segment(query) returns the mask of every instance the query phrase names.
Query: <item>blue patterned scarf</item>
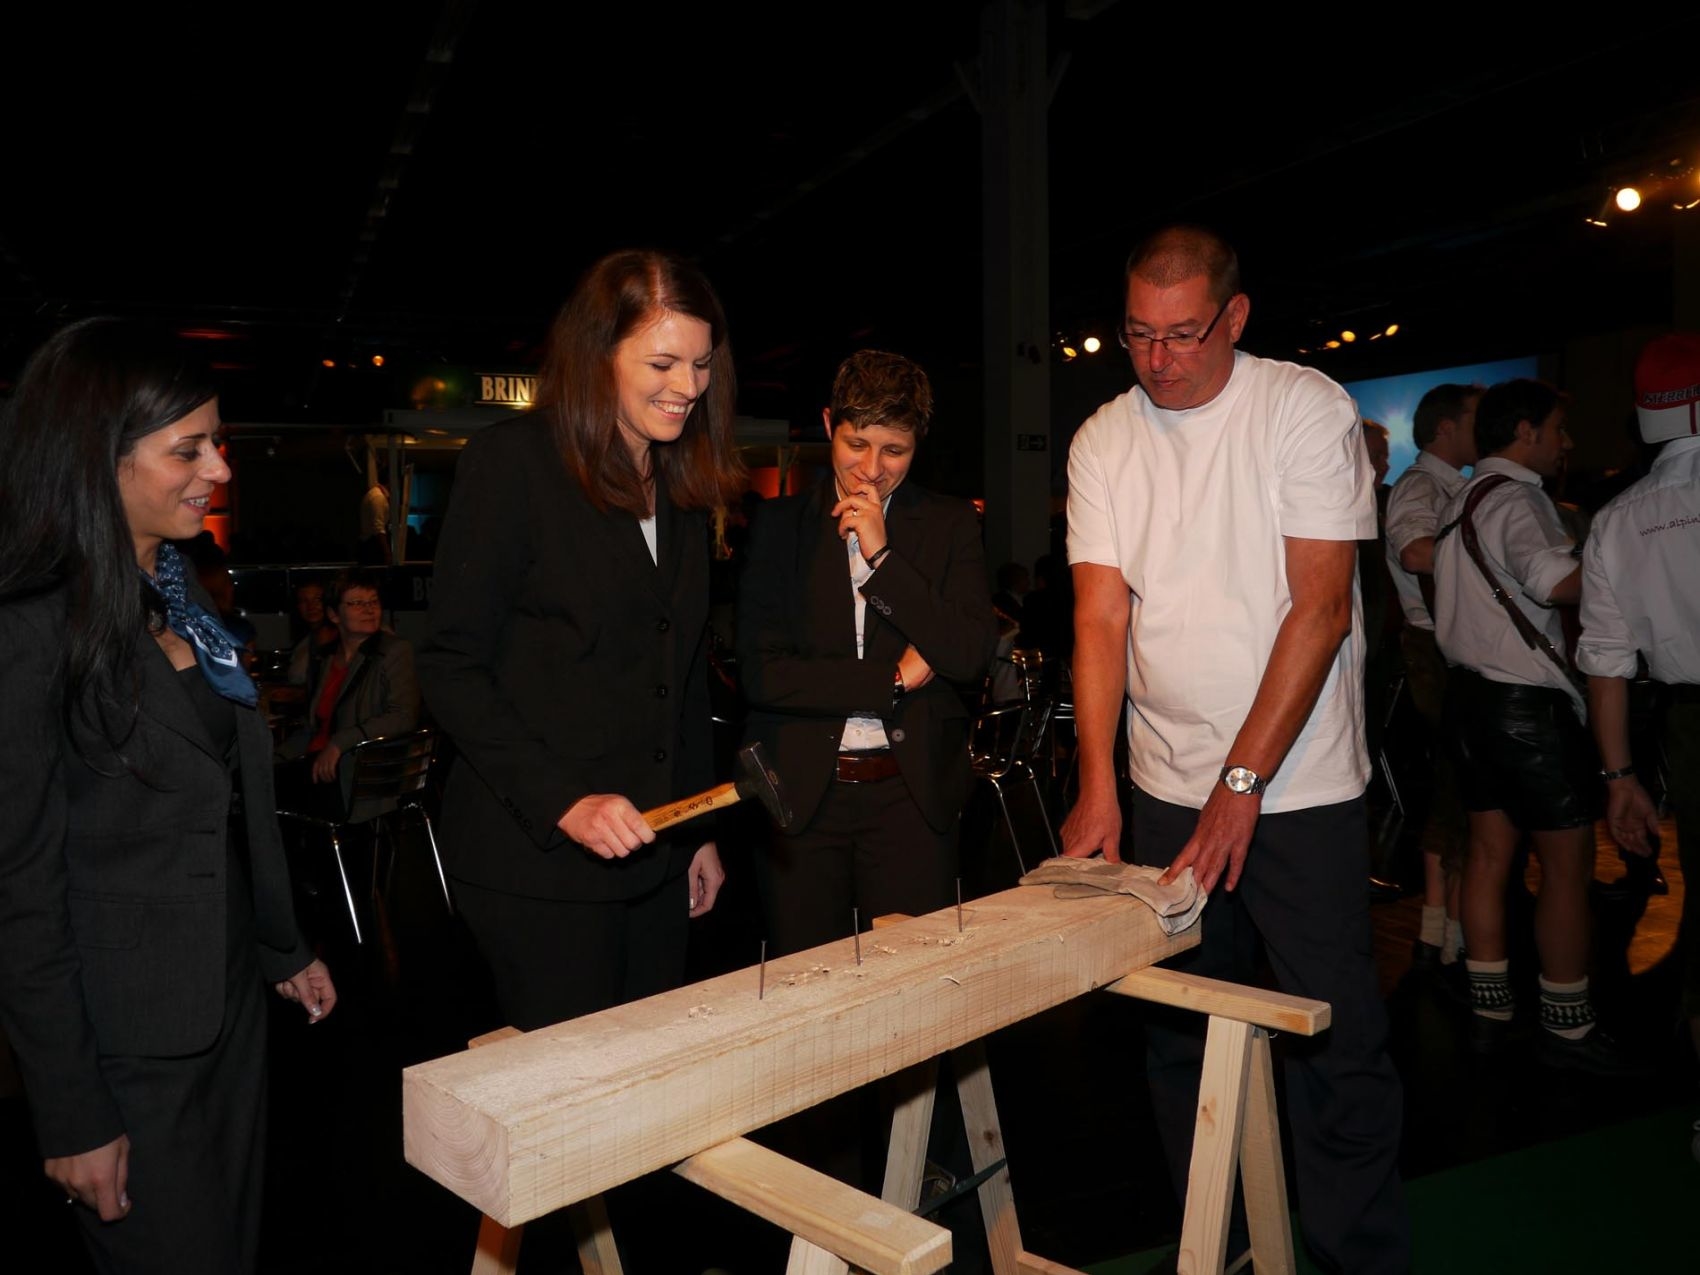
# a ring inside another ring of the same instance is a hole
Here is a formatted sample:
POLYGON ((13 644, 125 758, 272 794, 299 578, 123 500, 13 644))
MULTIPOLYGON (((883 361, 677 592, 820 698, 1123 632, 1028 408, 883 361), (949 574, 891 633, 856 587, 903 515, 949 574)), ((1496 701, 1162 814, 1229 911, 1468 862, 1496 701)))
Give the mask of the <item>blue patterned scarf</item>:
POLYGON ((185 558, 173 544, 163 542, 157 551, 156 574, 152 577, 144 576, 166 603, 166 626, 193 647, 199 667, 211 687, 223 697, 249 707, 258 705, 258 690, 242 664, 237 644, 218 619, 187 594, 185 558))

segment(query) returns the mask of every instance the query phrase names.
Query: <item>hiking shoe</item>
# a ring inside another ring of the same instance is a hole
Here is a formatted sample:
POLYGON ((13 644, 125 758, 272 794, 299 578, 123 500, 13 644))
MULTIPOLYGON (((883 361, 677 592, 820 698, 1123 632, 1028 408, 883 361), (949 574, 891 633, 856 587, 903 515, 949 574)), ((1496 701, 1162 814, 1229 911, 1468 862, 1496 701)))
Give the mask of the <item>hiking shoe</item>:
POLYGON ((1469 1047, 1472 1053, 1484 1056, 1500 1054, 1514 1041, 1525 1039, 1528 1030, 1526 1020, 1515 1016, 1510 1019, 1494 1018, 1471 1012, 1469 1022, 1469 1047))
POLYGON ((1610 1035, 1597 1026, 1585 1036, 1576 1040, 1567 1039, 1543 1028, 1537 1035, 1535 1050, 1536 1060, 1546 1066, 1580 1071, 1606 1077, 1635 1077, 1650 1074, 1652 1067, 1647 1061, 1630 1054, 1610 1035))

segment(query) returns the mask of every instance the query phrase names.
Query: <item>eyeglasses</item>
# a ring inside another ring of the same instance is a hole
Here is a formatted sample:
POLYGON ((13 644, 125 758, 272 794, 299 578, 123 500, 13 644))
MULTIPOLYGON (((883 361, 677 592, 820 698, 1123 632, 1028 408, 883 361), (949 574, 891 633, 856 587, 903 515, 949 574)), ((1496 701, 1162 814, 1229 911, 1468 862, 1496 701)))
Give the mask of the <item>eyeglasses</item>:
POLYGON ((360 599, 344 599, 340 604, 343 609, 381 610, 382 605, 380 601, 375 599, 368 600, 360 599))
POLYGON ((1230 296, 1221 306, 1208 325, 1199 333, 1182 333, 1161 337, 1118 329, 1117 336, 1119 344, 1126 350, 1148 352, 1153 345, 1162 345, 1170 355, 1184 355, 1196 352, 1209 338, 1234 297, 1230 296))

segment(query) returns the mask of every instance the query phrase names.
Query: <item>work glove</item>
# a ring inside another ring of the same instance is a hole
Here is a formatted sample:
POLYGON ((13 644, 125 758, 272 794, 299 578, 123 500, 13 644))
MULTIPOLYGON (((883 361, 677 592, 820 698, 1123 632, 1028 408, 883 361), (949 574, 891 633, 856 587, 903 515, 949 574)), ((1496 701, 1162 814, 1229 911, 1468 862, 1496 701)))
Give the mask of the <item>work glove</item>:
POLYGON ((1166 934, 1174 934, 1191 927, 1201 912, 1208 896, 1198 889, 1190 865, 1167 885, 1158 884, 1164 869, 1128 863, 1112 863, 1099 857, 1087 858, 1060 856, 1045 860, 1020 878, 1019 885, 1054 885, 1054 896, 1061 899, 1099 897, 1109 894, 1126 894, 1138 898, 1153 910, 1166 934))

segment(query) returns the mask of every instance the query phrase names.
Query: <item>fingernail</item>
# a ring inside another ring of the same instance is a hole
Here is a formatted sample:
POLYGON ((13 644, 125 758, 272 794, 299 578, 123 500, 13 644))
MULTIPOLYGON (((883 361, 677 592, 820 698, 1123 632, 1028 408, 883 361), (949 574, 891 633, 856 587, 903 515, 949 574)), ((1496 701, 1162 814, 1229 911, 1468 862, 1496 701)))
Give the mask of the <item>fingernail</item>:
POLYGON ((308 1007, 309 1016, 317 1017, 321 1012, 320 1006, 314 1005, 308 1007))

